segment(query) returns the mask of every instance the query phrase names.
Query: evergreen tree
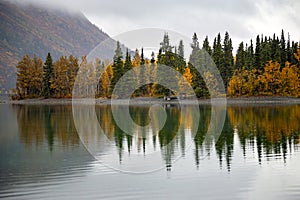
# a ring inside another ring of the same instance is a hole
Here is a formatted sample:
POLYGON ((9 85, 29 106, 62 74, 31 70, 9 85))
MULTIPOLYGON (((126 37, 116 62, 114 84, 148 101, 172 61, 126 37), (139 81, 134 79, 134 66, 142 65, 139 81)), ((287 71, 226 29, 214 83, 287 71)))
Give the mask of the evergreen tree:
POLYGON ((162 53, 165 53, 169 51, 172 51, 172 47, 173 48, 170 44, 170 40, 167 31, 164 35, 163 41, 160 43, 161 47, 162 53))
POLYGON ((245 68, 245 57, 244 44, 242 41, 239 45, 236 56, 236 66, 235 68, 239 70, 241 70, 244 66, 245 68))
POLYGON ((263 68, 263 66, 261 62, 261 52, 260 39, 259 35, 257 35, 256 40, 255 56, 255 68, 258 69, 262 70, 263 68))
MULTIPOLYGON (((128 74, 125 77, 124 82, 124 86, 121 92, 122 93, 121 96, 126 94, 130 92, 129 88, 130 89, 134 84, 135 86, 135 81, 136 81, 134 76, 129 76, 133 73, 132 72, 128 74)), ((126 53, 124 65, 124 74, 132 69, 133 67, 130 54, 128 48, 126 49, 126 53)))
POLYGON ((250 46, 248 47, 246 43, 245 52, 245 68, 247 69, 251 69, 253 68, 254 58, 254 53, 252 39, 250 42, 250 46))
POLYGON ((298 47, 298 43, 293 41, 292 44, 292 53, 291 64, 294 64, 292 65, 297 64, 298 64, 298 60, 296 59, 295 54, 297 53, 298 47))
POLYGON ((212 50, 209 44, 208 37, 209 36, 206 36, 204 42, 203 40, 203 44, 202 49, 206 51, 209 55, 212 55, 212 50))
POLYGON ((266 36, 265 39, 262 43, 261 41, 261 62, 264 67, 272 58, 271 57, 271 45, 270 40, 269 42, 266 36))
MULTIPOLYGON (((143 48, 141 48, 141 67, 138 69, 140 69, 139 72, 139 80, 141 83, 145 83, 146 79, 146 72, 145 67, 146 67, 145 63, 144 52, 143 48)), ((143 97, 146 93, 147 87, 148 86, 144 85, 140 87, 139 91, 141 92, 139 92, 143 97)))
POLYGON ((115 53, 113 59, 113 63, 112 67, 113 71, 113 75, 111 83, 111 92, 112 92, 116 84, 121 77, 122 77, 123 73, 123 63, 122 59, 123 57, 122 52, 119 41, 117 41, 117 43, 115 53))
POLYGON ((151 57, 151 61, 150 61, 152 64, 155 63, 155 54, 152 50, 151 57))
POLYGON ((46 58, 46 59, 46 60, 43 67, 43 85, 42 96, 46 98, 51 97, 53 94, 54 89, 51 89, 51 80, 55 79, 54 78, 53 68, 52 59, 52 58, 49 52, 46 58))
POLYGON ((227 76, 227 70, 224 65, 224 53, 222 47, 221 41, 221 37, 220 32, 217 37, 214 41, 213 52, 212 56, 215 63, 219 71, 224 83, 225 89, 227 89, 228 80, 229 78, 227 76))
POLYGON ((178 48, 178 55, 182 58, 184 58, 184 47, 183 42, 184 41, 180 40, 178 48))
POLYGON ((282 69, 285 65, 285 63, 287 60, 286 44, 286 43, 284 35, 284 31, 282 29, 280 44, 280 51, 281 59, 281 63, 280 64, 282 69))
POLYGON ((198 38, 196 33, 194 33, 192 39, 192 44, 191 45, 192 49, 196 49, 199 48, 199 43, 198 38))
POLYGON ((222 66, 224 55, 223 57, 223 52, 222 48, 221 39, 220 32, 217 37, 216 39, 215 37, 213 48, 213 52, 212 56, 215 63, 219 70, 219 71, 223 71, 222 66))
POLYGON ((202 56, 203 57, 201 50, 199 46, 198 38, 196 33, 193 34, 191 46, 192 48, 192 52, 189 59, 188 67, 190 70, 191 75, 192 73, 192 84, 191 84, 195 92, 197 97, 207 97, 209 93, 202 76, 199 72, 198 70, 200 70, 204 76, 205 69, 205 65, 204 67, 203 62, 202 56))
POLYGON ((287 56, 287 60, 290 64, 292 60, 292 50, 290 42, 290 37, 288 33, 287 49, 286 50, 287 56))
POLYGON ((124 73, 125 73, 130 70, 131 70, 133 66, 132 63, 130 54, 128 48, 126 50, 125 62, 124 65, 124 73))
POLYGON ((222 65, 223 71, 223 75, 224 79, 223 79, 225 84, 225 88, 227 88, 228 83, 233 73, 233 67, 234 61, 232 52, 233 48, 232 45, 232 41, 230 37, 229 36, 228 32, 226 32, 225 35, 223 46, 224 57, 223 62, 223 67, 222 65))

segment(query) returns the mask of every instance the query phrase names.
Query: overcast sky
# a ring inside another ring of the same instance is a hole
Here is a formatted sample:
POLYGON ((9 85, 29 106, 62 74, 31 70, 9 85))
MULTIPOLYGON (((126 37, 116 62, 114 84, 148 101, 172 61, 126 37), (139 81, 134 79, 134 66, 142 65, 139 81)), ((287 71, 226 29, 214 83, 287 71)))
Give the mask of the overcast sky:
POLYGON ((111 36, 114 36, 127 31, 140 28, 158 28, 169 29, 183 34, 189 37, 195 32, 197 33, 201 43, 205 36, 208 35, 211 43, 219 31, 223 39, 225 31, 228 31, 232 39, 235 47, 242 41, 249 42, 252 37, 254 40, 257 34, 263 34, 271 37, 274 32, 280 36, 281 28, 290 33, 291 39, 300 41, 300 15, 296 14, 300 7, 300 0, 206 0, 192 0, 188 1, 170 0, 153 0, 149 1, 137 0, 124 1, 102 0, 87 0, 83 1, 65 0, 25 0, 27 1, 41 4, 68 8, 74 10, 80 10, 89 20, 111 36))

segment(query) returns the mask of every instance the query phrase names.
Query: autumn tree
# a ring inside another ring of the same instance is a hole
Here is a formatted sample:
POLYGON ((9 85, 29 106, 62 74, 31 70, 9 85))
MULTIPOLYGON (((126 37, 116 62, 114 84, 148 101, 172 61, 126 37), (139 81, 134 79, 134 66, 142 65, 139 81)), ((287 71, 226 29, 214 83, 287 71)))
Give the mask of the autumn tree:
POLYGON ((51 79, 51 84, 50 88, 53 89, 55 98, 56 97, 65 97, 67 94, 69 85, 68 80, 67 73, 69 65, 68 64, 68 60, 66 56, 62 56, 54 63, 53 68, 54 66, 53 74, 54 74, 52 78, 51 79))
POLYGON ((25 55, 18 63, 16 67, 17 69, 17 79, 16 86, 17 94, 21 99, 26 97, 29 93, 29 83, 31 76, 30 70, 29 69, 32 64, 32 63, 31 59, 29 55, 25 55))

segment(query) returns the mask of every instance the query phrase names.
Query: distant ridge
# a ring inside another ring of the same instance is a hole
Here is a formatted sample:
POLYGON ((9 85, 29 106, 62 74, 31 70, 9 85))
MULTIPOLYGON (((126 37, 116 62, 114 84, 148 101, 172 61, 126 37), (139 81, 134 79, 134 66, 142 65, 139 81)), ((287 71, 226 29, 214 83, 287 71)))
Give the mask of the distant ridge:
MULTIPOLYGON (((47 9, 31 5, 24 5, 12 3, 4 1, 0 1, 0 26, 1 30, 0 35, 0 91, 3 92, 15 87, 15 67, 18 61, 26 54, 33 56, 34 53, 44 60, 49 51, 52 55, 53 59, 57 59, 62 55, 73 55, 80 58, 83 55, 87 54, 102 41, 107 40, 109 36, 93 24, 80 12, 75 13, 59 10, 47 9)), ((106 55, 107 57, 111 57, 113 55, 106 55)))

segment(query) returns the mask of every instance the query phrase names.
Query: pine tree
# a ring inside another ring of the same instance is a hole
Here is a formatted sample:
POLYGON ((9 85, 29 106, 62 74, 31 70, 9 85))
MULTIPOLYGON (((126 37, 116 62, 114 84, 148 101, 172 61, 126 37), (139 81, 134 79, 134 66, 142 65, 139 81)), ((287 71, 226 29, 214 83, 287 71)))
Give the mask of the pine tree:
POLYGON ((217 37, 214 41, 213 52, 212 56, 215 63, 219 70, 220 70, 221 67, 222 69, 223 57, 224 59, 223 53, 221 41, 221 39, 220 32, 217 37))
POLYGON ((160 44, 162 52, 163 53, 165 53, 169 51, 172 51, 173 47, 170 45, 170 41, 167 31, 164 35, 163 40, 160 44))
POLYGON ((117 41, 117 43, 115 53, 113 59, 113 63, 112 67, 113 71, 113 75, 111 83, 111 92, 112 92, 116 84, 121 77, 122 77, 123 73, 123 63, 122 59, 123 57, 122 52, 119 41, 117 41))
POLYGON ((192 73, 192 84, 191 84, 194 90, 197 97, 207 97, 209 93, 204 81, 203 76, 207 66, 203 65, 203 58, 202 60, 203 55, 199 46, 198 38, 196 33, 193 34, 191 46, 192 48, 192 52, 189 59, 188 67, 190 70, 191 75, 192 73), (200 70, 202 74, 202 75, 200 74, 198 70, 200 70))
POLYGON ((259 35, 257 35, 256 40, 255 56, 255 62, 254 64, 256 69, 262 70, 263 68, 263 66, 261 60, 261 50, 260 39, 259 35))
POLYGON ((227 71, 227 70, 224 65, 224 54, 221 42, 221 36, 219 32, 217 38, 215 38, 214 43, 212 56, 215 63, 219 71, 224 83, 225 89, 227 89, 228 82, 227 71))
POLYGON ((248 69, 248 70, 253 68, 254 59, 254 55, 253 46, 252 39, 250 42, 250 46, 248 47, 246 43, 245 52, 245 68, 248 69))
POLYGON ((281 63, 280 47, 280 43, 278 37, 277 38, 275 34, 273 35, 272 46, 272 53, 271 55, 272 61, 277 61, 275 62, 281 63))
POLYGON ((288 34, 287 49, 286 50, 287 56, 287 60, 290 64, 292 60, 292 51, 290 41, 290 35, 288 34))
POLYGON ((204 42, 203 40, 203 44, 202 49, 206 51, 211 57, 212 54, 212 50, 209 44, 208 37, 209 36, 206 36, 204 42))
POLYGON ((128 72, 125 76, 123 80, 123 86, 122 91, 119 92, 124 93, 120 95, 123 96, 129 93, 131 88, 135 83, 135 76, 129 76, 133 73, 131 72, 129 72, 133 67, 130 54, 128 48, 126 49, 126 53, 124 65, 124 75, 127 71, 128 72))
MULTIPOLYGON (((140 69, 139 72, 139 80, 141 83, 145 83, 146 79, 146 72, 145 67, 146 67, 145 63, 144 52, 143 48, 141 48, 141 67, 138 69, 140 69)), ((145 85, 143 86, 141 86, 139 90, 139 92, 143 97, 146 94, 147 86, 145 85)))
POLYGON ((126 54, 124 66, 124 73, 128 72, 127 71, 131 70, 133 66, 131 60, 131 58, 128 48, 126 50, 126 54))
POLYGON ((269 42, 266 36, 265 39, 262 43, 261 41, 261 62, 264 67, 272 58, 271 55, 271 47, 270 40, 269 42))
POLYGON ((226 32, 225 35, 223 46, 224 57, 223 62, 223 67, 222 65, 223 70, 223 74, 224 80, 223 78, 225 84, 225 88, 227 88, 228 83, 233 73, 233 69, 234 61, 232 52, 233 48, 232 45, 232 41, 230 37, 229 36, 228 32, 226 32))
POLYGON ((154 63, 155 63, 155 54, 152 50, 151 57, 151 61, 149 62, 154 63))
POLYGON ((285 63, 287 59, 286 44, 285 38, 284 36, 284 32, 282 29, 280 44, 280 50, 281 60, 280 64, 282 69, 285 65, 285 63))
POLYGON ((43 85, 42 96, 46 98, 51 97, 53 94, 53 89, 51 89, 51 78, 52 80, 54 76, 53 69, 52 58, 50 54, 50 53, 47 54, 46 60, 43 67, 43 85))
POLYGON ((298 60, 296 59, 295 54, 297 54, 298 48, 298 43, 293 41, 292 44, 292 53, 291 64, 293 65, 298 64, 298 60))
POLYGON ((178 53, 179 57, 184 58, 184 47, 183 42, 184 41, 180 40, 178 48, 178 53))
POLYGON ((199 43, 198 38, 196 33, 194 33, 192 39, 192 44, 191 45, 192 49, 196 49, 199 48, 199 43))
POLYGON ((243 69, 244 66, 245 68, 245 57, 244 44, 242 41, 239 45, 236 56, 236 61, 235 68, 239 70, 243 69))

